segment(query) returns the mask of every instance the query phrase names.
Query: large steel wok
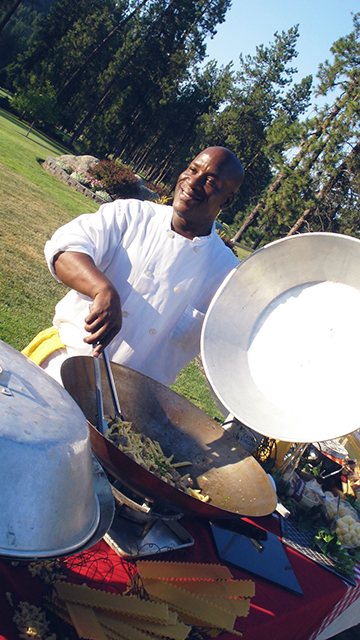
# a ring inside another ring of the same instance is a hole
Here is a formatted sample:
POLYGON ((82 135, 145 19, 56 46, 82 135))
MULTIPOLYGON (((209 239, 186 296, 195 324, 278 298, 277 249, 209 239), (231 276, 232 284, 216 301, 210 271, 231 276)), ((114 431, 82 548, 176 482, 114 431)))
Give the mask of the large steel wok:
POLYGON ((358 238, 328 233, 307 233, 278 240, 249 255, 219 288, 210 305, 202 328, 201 347, 202 358, 207 378, 219 400, 241 423, 263 435, 285 441, 306 443, 338 438, 358 429, 360 425, 358 402, 360 378, 359 371, 360 349, 360 242, 358 238))
MULTIPOLYGON (((168 484, 140 466, 122 452, 96 429, 96 398, 93 357, 78 356, 67 359, 62 366, 61 373, 64 386, 83 411, 89 423, 93 452, 105 469, 124 485, 145 499, 193 515, 211 518, 231 517, 235 514, 252 517, 267 515, 275 509, 277 501, 276 494, 271 481, 256 460, 223 428, 194 405, 170 389, 152 379, 124 366, 110 363, 124 418, 131 421, 149 437, 158 441, 167 456, 174 454, 174 461, 190 460, 191 464, 190 475, 203 494, 210 496, 210 502, 203 502, 168 484)), ((104 410, 105 414, 113 415, 113 407, 103 362, 101 361, 101 372, 104 410)))

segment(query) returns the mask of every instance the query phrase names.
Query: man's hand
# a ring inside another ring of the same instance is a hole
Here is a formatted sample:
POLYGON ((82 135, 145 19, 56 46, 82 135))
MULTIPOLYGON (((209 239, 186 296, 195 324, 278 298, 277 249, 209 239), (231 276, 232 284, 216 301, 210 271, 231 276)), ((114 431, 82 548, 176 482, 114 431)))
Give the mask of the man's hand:
POLYGON ((93 299, 89 315, 84 319, 86 330, 90 335, 83 339, 86 343, 94 345, 94 355, 98 356, 120 330, 122 325, 122 318, 120 298, 115 288, 108 278, 98 269, 89 255, 81 253, 67 251, 58 253, 54 260, 54 267, 57 275, 62 282, 73 289, 93 299))
POLYGON ((89 314, 85 319, 85 329, 91 334, 83 340, 89 344, 96 345, 93 352, 94 356, 98 356, 111 341, 120 330, 122 325, 122 319, 120 299, 116 290, 112 287, 103 287, 95 296, 89 314))

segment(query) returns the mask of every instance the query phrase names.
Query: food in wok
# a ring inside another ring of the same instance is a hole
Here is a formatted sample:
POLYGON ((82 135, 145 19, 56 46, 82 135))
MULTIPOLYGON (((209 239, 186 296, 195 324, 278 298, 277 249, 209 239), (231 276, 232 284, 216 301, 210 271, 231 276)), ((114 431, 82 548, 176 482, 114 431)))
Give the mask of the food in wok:
POLYGON ((148 437, 142 432, 138 430, 132 422, 121 420, 119 417, 114 419, 109 416, 105 416, 108 426, 104 436, 116 445, 118 449, 124 453, 138 464, 166 482, 176 488, 186 492, 190 495, 204 501, 208 501, 209 497, 202 494, 200 489, 194 489, 192 480, 189 473, 181 475, 178 470, 181 467, 191 466, 191 461, 173 462, 174 455, 172 453, 168 458, 164 453, 159 442, 148 437))

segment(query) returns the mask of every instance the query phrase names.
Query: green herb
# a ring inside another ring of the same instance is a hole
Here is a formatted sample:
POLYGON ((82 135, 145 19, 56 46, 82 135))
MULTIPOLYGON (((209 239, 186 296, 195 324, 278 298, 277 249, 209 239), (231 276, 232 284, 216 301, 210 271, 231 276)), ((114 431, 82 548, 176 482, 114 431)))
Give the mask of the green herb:
POLYGON ((322 467, 322 461, 317 465, 315 465, 308 461, 303 461, 303 458, 300 462, 299 466, 299 470, 310 475, 314 476, 315 478, 320 476, 321 475, 322 467))
POLYGON ((324 555, 333 559, 338 567, 340 569, 354 579, 354 572, 353 570, 356 563, 356 559, 360 559, 360 555, 359 550, 349 552, 349 550, 345 549, 337 538, 335 531, 333 532, 326 528, 319 529, 312 543, 312 544, 320 549, 324 555))
POLYGON ((346 494, 346 500, 360 515, 360 499, 358 499, 353 496, 348 494, 347 496, 346 494))

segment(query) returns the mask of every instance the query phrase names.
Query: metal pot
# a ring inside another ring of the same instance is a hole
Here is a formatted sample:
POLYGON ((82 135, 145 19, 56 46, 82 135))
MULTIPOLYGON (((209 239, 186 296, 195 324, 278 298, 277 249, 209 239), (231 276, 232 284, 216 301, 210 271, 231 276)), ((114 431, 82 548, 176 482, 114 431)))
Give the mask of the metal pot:
POLYGON ((0 341, 0 519, 0 555, 12 558, 56 557, 73 553, 100 539, 111 525, 114 512, 114 506, 110 486, 98 463, 94 464, 92 459, 88 425, 84 415, 68 393, 39 367, 4 342, 0 341))
MULTIPOLYGON (((122 483, 150 502, 156 502, 192 515, 212 518, 238 515, 255 516, 267 515, 275 509, 277 501, 273 485, 259 464, 226 430, 187 400, 167 387, 144 375, 116 363, 111 363, 113 375, 124 418, 133 422, 147 436, 159 442, 166 456, 174 454, 174 461, 190 460, 189 474, 202 491, 210 497, 210 502, 203 502, 168 484, 129 458, 95 428, 96 420, 96 399, 93 357, 77 356, 68 359, 62 364, 61 374, 64 386, 81 408, 89 422, 92 447, 94 453, 104 468, 122 483)), ((111 415, 113 409, 110 391, 106 381, 105 367, 101 361, 101 372, 104 407, 104 412, 111 415)))

